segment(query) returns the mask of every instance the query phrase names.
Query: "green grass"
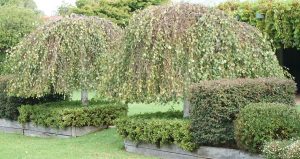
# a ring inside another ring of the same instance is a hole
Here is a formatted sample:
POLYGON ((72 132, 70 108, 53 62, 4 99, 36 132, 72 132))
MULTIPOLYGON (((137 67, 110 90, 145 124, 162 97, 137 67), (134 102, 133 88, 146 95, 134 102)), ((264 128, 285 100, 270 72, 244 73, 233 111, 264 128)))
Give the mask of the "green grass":
MULTIPOLYGON (((142 159, 151 158, 144 156, 138 155, 124 151, 122 138, 117 134, 116 129, 111 128, 99 132, 76 138, 66 139, 49 138, 27 137, 22 135, 16 134, 10 134, 0 133, 0 159, 69 159, 142 159)), ((182 110, 182 104, 170 103, 165 105, 155 104, 129 104, 129 115, 140 114, 138 113, 149 112, 166 111, 172 109, 178 110, 182 110)), ((72 100, 80 100, 80 92, 75 92, 72 96, 72 100)), ((95 93, 90 93, 90 97, 95 97, 95 93)))
POLYGON ((143 113, 155 112, 159 111, 164 112, 170 110, 181 110, 183 109, 183 105, 181 103, 177 103, 159 104, 153 103, 149 104, 132 103, 128 104, 129 110, 128 115, 131 115, 143 113))
POLYGON ((123 149, 123 140, 117 134, 115 129, 108 129, 103 131, 81 137, 69 139, 42 138, 32 137, 28 137, 16 134, 8 134, 0 133, 0 158, 7 159, 134 159, 151 158, 126 152, 123 149))
POLYGON ((300 105, 298 105, 297 108, 300 112, 300 105))
MULTIPOLYGON (((74 91, 71 95, 71 99, 74 100, 80 100, 81 98, 81 92, 79 91, 74 91)), ((94 91, 90 91, 88 95, 89 97, 89 99, 95 98, 96 96, 96 92, 94 91)))
MULTIPOLYGON (((181 103, 172 103, 162 104, 152 103, 148 104, 138 103, 130 103, 129 105, 128 103, 129 110, 128 115, 132 115, 141 113, 162 111, 163 112, 170 110, 182 110, 183 108, 183 104, 181 103)), ((81 99, 81 95, 80 91, 74 91, 72 95, 71 94, 71 99, 74 100, 79 100, 81 99)), ((96 92, 92 91, 90 92, 89 93, 89 99, 96 98, 96 92)))

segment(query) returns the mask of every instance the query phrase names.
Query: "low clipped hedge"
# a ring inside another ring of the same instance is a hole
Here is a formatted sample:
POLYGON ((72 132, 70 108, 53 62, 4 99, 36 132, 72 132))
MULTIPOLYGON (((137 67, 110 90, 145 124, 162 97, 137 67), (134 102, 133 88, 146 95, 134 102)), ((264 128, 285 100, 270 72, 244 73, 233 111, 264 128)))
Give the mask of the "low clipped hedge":
POLYGON ((156 113, 149 113, 138 115, 117 119, 115 123, 116 123, 117 131, 122 137, 131 141, 139 143, 139 142, 150 143, 155 144, 159 146, 165 144, 175 144, 185 150, 189 151, 193 151, 197 147, 193 140, 190 130, 190 121, 186 119, 183 119, 183 113, 179 111, 170 111, 164 113, 160 112, 156 113))
POLYGON ((38 104, 50 102, 54 102, 68 100, 68 96, 63 95, 59 94, 48 94, 44 96, 37 98, 32 98, 34 97, 29 98, 25 98, 19 97, 10 96, 5 92, 6 88, 7 82, 6 80, 3 81, 4 76, 1 76, 0 79, 0 118, 3 118, 11 120, 17 120, 19 115, 19 113, 18 109, 21 105, 28 104, 38 104))
POLYGON ((257 153, 261 152, 261 149, 265 142, 268 142, 274 140, 281 140, 290 139, 296 137, 300 134, 300 113, 295 109, 283 104, 271 103, 254 103, 248 105, 240 110, 234 125, 235 138, 238 146, 241 149, 252 152, 257 153))
POLYGON ((73 127, 94 126, 107 126, 112 125, 114 120, 122 116, 127 116, 128 105, 116 102, 96 101, 91 101, 88 106, 82 106, 80 101, 65 101, 63 102, 59 102, 49 103, 37 105, 24 105, 19 108, 19 113, 18 122, 23 123, 32 122, 37 125, 41 125, 46 127, 63 128, 73 126, 73 127))
POLYGON ((191 113, 190 120, 191 118, 191 125, 192 135, 196 143, 200 145, 235 147, 236 144, 234 138, 234 126, 233 122, 240 109, 251 103, 265 102, 276 103, 283 103, 291 106, 295 105, 294 96, 295 98, 296 85, 293 80, 273 78, 258 78, 256 79, 228 79, 207 81, 203 81, 198 84, 192 85, 190 93, 191 113))
POLYGON ((264 158, 269 159, 300 159, 300 140, 291 141, 293 140, 289 141, 272 141, 266 144, 263 149, 263 154, 264 158))

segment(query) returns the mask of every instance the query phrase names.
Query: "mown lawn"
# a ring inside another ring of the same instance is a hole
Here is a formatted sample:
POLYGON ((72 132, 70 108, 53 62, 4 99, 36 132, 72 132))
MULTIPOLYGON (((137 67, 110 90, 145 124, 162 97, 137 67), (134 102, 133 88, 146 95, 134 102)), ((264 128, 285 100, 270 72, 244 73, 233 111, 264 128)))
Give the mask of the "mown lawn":
MULTIPOLYGON (((16 134, 10 134, 0 133, 0 159, 68 159, 136 159, 151 158, 126 152, 123 147, 123 141, 121 137, 116 133, 116 129, 111 128, 106 130, 91 134, 81 137, 69 139, 44 138, 32 137, 28 137, 16 134)), ((129 115, 147 112, 166 111, 170 109, 182 109, 181 104, 169 104, 165 105, 153 104, 129 104, 129 115)), ((80 95, 78 96, 74 99, 80 99, 80 95)))
POLYGON ((125 152, 123 149, 122 139, 118 136, 115 129, 108 129, 103 131, 81 137, 70 139, 41 138, 35 137, 26 137, 21 135, 13 134, 8 134, 0 133, 0 158, 3 159, 141 159, 146 157, 125 152))
MULTIPOLYGON (((129 109, 128 115, 138 114, 141 113, 150 112, 165 111, 172 110, 170 109, 177 110, 181 110, 183 109, 183 105, 180 101, 180 103, 175 103, 161 104, 153 103, 149 104, 131 103, 128 105, 129 109)), ((74 100, 80 100, 80 91, 76 91, 72 94, 71 99, 74 100)), ((89 92, 89 98, 91 99, 96 97, 96 93, 94 92, 89 92)))

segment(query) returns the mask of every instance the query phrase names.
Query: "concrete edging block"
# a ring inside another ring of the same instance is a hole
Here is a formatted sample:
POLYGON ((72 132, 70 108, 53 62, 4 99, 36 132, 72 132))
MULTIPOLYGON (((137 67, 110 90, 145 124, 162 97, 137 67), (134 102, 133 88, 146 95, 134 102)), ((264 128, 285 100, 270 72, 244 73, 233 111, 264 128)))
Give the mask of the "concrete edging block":
POLYGON ((263 158, 259 155, 252 154, 238 150, 225 148, 214 147, 202 146, 193 152, 189 152, 185 151, 179 147, 174 144, 168 145, 163 145, 159 147, 153 144, 141 143, 137 144, 131 141, 127 140, 124 141, 125 149, 128 153, 129 152, 141 154, 148 156, 154 156, 165 159, 261 159, 263 158))
POLYGON ((16 121, 13 121, 5 119, 0 119, 0 131, 8 133, 18 133, 22 134, 26 136, 50 137, 66 138, 83 136, 84 135, 104 129, 108 128, 108 126, 94 127, 95 126, 76 127, 58 128, 54 128, 39 126, 36 125, 31 122, 25 124, 21 124, 16 121))

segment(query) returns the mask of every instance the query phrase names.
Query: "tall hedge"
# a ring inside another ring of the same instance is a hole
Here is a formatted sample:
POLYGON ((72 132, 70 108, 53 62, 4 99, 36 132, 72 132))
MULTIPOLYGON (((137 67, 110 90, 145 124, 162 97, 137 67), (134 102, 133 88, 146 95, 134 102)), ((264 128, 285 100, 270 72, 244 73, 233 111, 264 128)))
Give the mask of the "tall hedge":
POLYGON ((247 77, 251 78, 262 77, 284 77, 284 72, 279 65, 274 53, 269 43, 257 29, 249 25, 237 21, 218 10, 194 4, 180 4, 173 5, 150 7, 133 16, 126 29, 124 39, 125 51, 115 63, 116 66, 115 75, 110 85, 112 93, 126 100, 140 102, 167 101, 185 97, 189 85, 196 82, 213 79, 247 77))
POLYGON ((300 1, 296 0, 287 1, 277 0, 262 0, 258 1, 246 1, 242 2, 234 1, 230 1, 223 3, 218 6, 219 9, 223 10, 241 21, 246 22, 258 28, 267 35, 273 40, 276 47, 279 48, 283 47, 286 48, 296 48, 300 49, 300 1), (257 13, 263 15, 262 19, 256 17, 257 13))
POLYGON ((235 80, 229 79, 206 81, 201 82, 192 86, 191 89, 191 95, 190 99, 191 105, 191 119, 192 133, 194 138, 198 144, 203 145, 228 146, 235 146, 233 121, 235 120, 240 109, 251 103, 265 102, 276 103, 283 103, 291 106, 295 105, 294 97, 295 97, 296 84, 291 80, 275 78, 259 78, 257 79, 237 79, 235 80))

